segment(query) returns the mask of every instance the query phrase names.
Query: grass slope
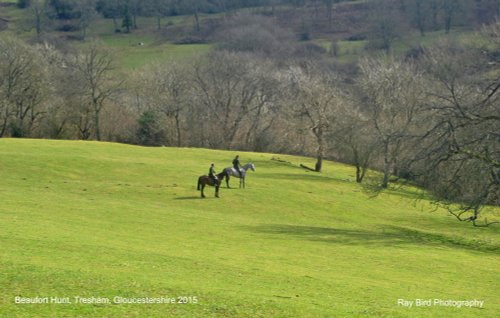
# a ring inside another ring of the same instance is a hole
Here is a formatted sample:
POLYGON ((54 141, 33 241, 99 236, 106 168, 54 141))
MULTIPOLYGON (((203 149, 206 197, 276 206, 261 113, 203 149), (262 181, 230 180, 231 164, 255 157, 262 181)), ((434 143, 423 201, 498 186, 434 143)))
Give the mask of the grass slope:
MULTIPOLYGON (((205 172, 212 160, 218 169, 229 165, 234 152, 197 149, 151 148, 92 142, 0 139, 0 316, 6 317, 397 317, 494 317, 499 311, 499 227, 477 228, 457 222, 442 211, 433 211, 426 201, 415 201, 416 189, 396 188, 374 197, 353 181, 353 167, 327 162, 324 173, 305 172, 293 165, 271 161, 271 154, 240 153, 243 162, 254 161, 257 171, 249 174, 246 190, 222 188, 220 200, 213 197, 213 188, 208 189, 206 199, 200 199, 196 187, 197 176, 205 172), (34 297, 39 296, 150 297, 179 295, 198 296, 199 304, 103 305, 14 304, 14 296, 34 297), (484 309, 436 307, 403 308, 396 305, 397 298, 477 299, 486 301, 484 309)), ((280 157, 294 163, 312 164, 311 159, 286 156, 280 157)), ((500 212, 496 209, 488 212, 498 218, 500 212)))

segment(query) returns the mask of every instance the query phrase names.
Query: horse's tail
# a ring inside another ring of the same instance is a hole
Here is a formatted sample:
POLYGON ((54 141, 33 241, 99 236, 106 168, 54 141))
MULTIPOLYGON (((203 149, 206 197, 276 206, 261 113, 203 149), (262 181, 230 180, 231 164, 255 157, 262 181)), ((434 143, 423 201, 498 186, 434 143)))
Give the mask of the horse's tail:
POLYGON ((199 177, 198 180, 197 186, 197 190, 200 190, 201 186, 201 181, 202 177, 199 177))

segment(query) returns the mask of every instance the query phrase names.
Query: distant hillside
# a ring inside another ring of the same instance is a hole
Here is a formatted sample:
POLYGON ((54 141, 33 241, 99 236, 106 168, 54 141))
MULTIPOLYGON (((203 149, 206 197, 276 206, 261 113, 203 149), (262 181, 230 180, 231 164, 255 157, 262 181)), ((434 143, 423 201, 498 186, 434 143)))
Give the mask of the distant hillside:
MULTIPOLYGON (((149 48, 155 47, 161 49, 162 44, 217 44, 221 39, 221 33, 227 33, 228 20, 234 26, 242 14, 252 14, 272 19, 278 27, 294 35, 294 40, 309 45, 304 49, 334 54, 347 61, 351 61, 364 50, 393 50, 397 52, 434 41, 436 35, 469 33, 485 23, 492 22, 500 10, 494 0, 478 1, 473 0, 459 1, 447 1, 429 0, 418 6, 413 0, 353 1, 256 1, 238 2, 193 0, 192 6, 168 6, 166 2, 132 1, 120 3, 104 0, 98 1, 95 7, 78 6, 69 1, 53 2, 60 4, 34 10, 37 1, 31 2, 31 7, 20 9, 15 6, 15 1, 2 0, 0 4, 4 9, 0 17, 0 29, 5 30, 8 21, 10 32, 20 33, 23 37, 48 41, 63 47, 71 43, 77 44, 85 38, 96 37, 113 46, 119 46, 119 51, 124 49, 123 42, 129 47, 143 43, 149 48), (155 7, 163 2, 166 7, 155 7)), ((165 58, 153 50, 145 50, 145 59, 165 58)), ((134 67, 145 63, 131 62, 124 58, 124 65, 134 67)), ((140 54, 131 49, 130 55, 140 54)))

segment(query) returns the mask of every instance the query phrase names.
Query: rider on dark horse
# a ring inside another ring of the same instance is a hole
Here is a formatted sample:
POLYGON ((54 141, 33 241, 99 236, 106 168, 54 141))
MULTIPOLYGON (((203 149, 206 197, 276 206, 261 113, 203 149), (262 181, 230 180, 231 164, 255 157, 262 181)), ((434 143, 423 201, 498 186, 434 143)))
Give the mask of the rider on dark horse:
POLYGON ((241 179, 240 163, 239 159, 239 155, 238 154, 232 162, 234 170, 235 169, 241 179))
POLYGON ((214 163, 211 163, 209 171, 209 174, 208 174, 212 181, 213 181, 213 182, 215 186, 218 182, 218 181, 214 167, 214 163))

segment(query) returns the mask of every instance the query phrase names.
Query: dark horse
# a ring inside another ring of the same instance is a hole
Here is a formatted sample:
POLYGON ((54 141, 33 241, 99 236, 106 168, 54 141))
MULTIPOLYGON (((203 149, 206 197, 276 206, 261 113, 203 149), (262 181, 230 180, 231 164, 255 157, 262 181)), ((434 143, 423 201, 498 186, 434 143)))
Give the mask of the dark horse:
POLYGON ((226 172, 222 172, 216 175, 217 179, 215 183, 213 179, 206 175, 200 176, 198 179, 197 190, 201 190, 201 197, 205 199, 204 190, 204 189, 206 185, 215 186, 215 197, 219 197, 219 188, 225 176, 226 178, 226 172))

